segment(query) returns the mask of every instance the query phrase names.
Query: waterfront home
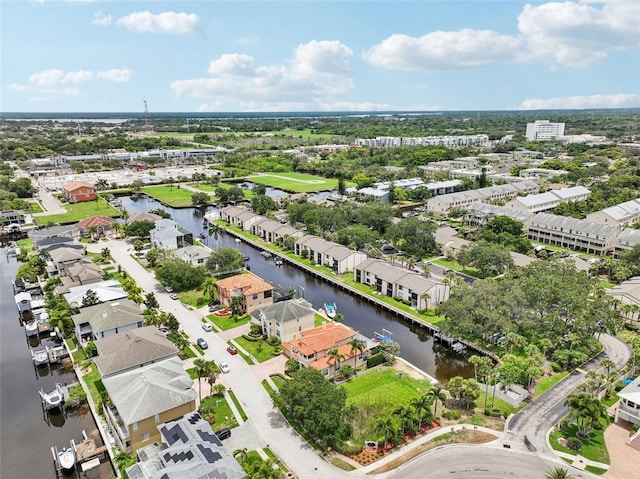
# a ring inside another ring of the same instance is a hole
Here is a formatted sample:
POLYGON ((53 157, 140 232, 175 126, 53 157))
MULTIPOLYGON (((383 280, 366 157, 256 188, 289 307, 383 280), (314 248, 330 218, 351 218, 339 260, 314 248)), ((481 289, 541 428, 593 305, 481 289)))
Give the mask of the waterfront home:
POLYGON ((47 239, 56 237, 79 238, 79 230, 75 224, 70 225, 58 225, 50 227, 39 228, 28 231, 28 235, 35 244, 47 239))
POLYGON ((46 270, 51 275, 67 274, 69 268, 75 265, 92 263, 91 259, 85 256, 83 250, 65 246, 53 249, 49 249, 47 253, 50 259, 47 263, 46 270))
POLYGON ((196 245, 192 245, 176 249, 171 252, 172 256, 187 262, 194 266, 203 266, 211 255, 213 251, 211 249, 196 245))
POLYGON ((505 204, 506 207, 522 211, 527 211, 533 213, 541 212, 552 209, 562 203, 586 200, 591 194, 590 190, 582 186, 574 186, 576 187, 562 188, 538 194, 530 194, 527 196, 519 196, 505 204))
POLYGON ((383 261, 371 258, 364 261, 357 266, 354 272, 354 281, 372 286, 376 293, 398 299, 418 310, 422 310, 435 307, 448 299, 450 291, 449 285, 435 281, 413 271, 391 265, 383 261))
POLYGON ((621 232, 618 228, 612 225, 606 225, 568 217, 542 213, 538 213, 531 219, 528 229, 528 238, 532 241, 570 249, 579 250, 591 254, 603 256, 611 253, 614 249, 617 237, 621 232))
POLYGON ((147 221, 155 223, 163 218, 161 216, 154 213, 144 212, 138 212, 130 214, 127 220, 128 223, 143 221, 147 221))
POLYGON ((13 224, 25 224, 25 216, 23 210, 4 210, 0 212, 0 226, 3 226, 13 224))
POLYGON ((218 298, 223 305, 230 307, 234 297, 243 297, 242 311, 250 313, 257 308, 273 304, 273 286, 252 274, 239 274, 217 281, 216 286, 218 298))
POLYGON ((130 479, 163 479, 208 478, 242 479, 246 474, 236 459, 228 452, 210 426, 198 413, 192 412, 180 418, 157 426, 160 436, 160 444, 154 443, 137 450, 138 463, 128 467, 125 472, 125 478, 130 479))
POLYGON ((624 319, 628 321, 632 321, 640 325, 640 276, 635 276, 613 287, 606 290, 606 293, 619 302, 618 308, 621 312, 624 319))
POLYGON ((220 209, 220 218, 229 224, 245 231, 250 231, 252 225, 265 217, 256 214, 250 210, 242 207, 232 206, 228 206, 220 209))
POLYGON ((57 247, 66 246, 71 247, 77 249, 84 249, 84 246, 73 238, 66 236, 53 236, 34 241, 34 244, 36 248, 40 253, 57 248, 57 247))
POLYGON ((93 217, 86 218, 78 222, 77 226, 82 236, 87 237, 92 236, 94 239, 101 236, 105 236, 110 229, 115 220, 111 218, 103 216, 91 216, 93 217), (95 228, 95 234, 90 232, 95 228))
POLYGON ((119 447, 126 451, 136 452, 140 448, 161 440, 160 433, 157 428, 161 424, 177 419, 196 410, 197 393, 192 387, 194 382, 185 371, 181 360, 175 356, 158 362, 113 375, 102 380, 110 400, 110 404, 106 401, 102 409, 119 447))
POLYGON ((67 275, 59 277, 61 282, 55 289, 58 294, 68 293, 73 287, 97 283, 103 281, 105 272, 97 265, 92 263, 85 263, 72 265, 66 268, 67 275))
POLYGON ((74 286, 70 286, 67 292, 60 292, 71 307, 82 307, 83 301, 89 290, 91 290, 95 299, 100 303, 119 300, 128 296, 128 293, 124 291, 118 280, 106 280, 98 282, 74 286))
POLYGON ((262 238, 269 243, 282 244, 285 237, 299 238, 303 236, 302 232, 293 227, 284 225, 278 221, 262 217, 262 218, 253 224, 250 229, 251 233, 262 238))
POLYGON ((464 224, 471 226, 478 227, 484 226, 487 222, 492 220, 499 216, 505 216, 521 223, 525 229, 529 221, 533 216, 533 212, 517 210, 503 206, 494 205, 486 203, 475 203, 467 207, 463 220, 464 224))
POLYGON ((376 343, 344 325, 340 323, 324 323, 323 325, 301 332, 300 337, 283 343, 283 352, 286 357, 295 360, 303 367, 311 367, 319 371, 327 378, 334 378, 342 365, 349 365, 353 367, 358 367, 365 363, 371 349, 375 347, 376 343), (353 349, 348 343, 354 338, 364 342, 366 348, 362 351, 353 349), (343 358, 337 362, 328 352, 335 348, 343 358))
POLYGON ((300 336, 301 332, 313 328, 316 313, 311 304, 303 299, 291 299, 255 309, 251 314, 253 322, 261 325, 263 335, 268 336, 275 336, 282 342, 288 341, 296 338, 300 336))
POLYGON ((81 308, 79 313, 71 316, 75 326, 75 332, 76 336, 81 343, 85 343, 142 327, 144 322, 140 306, 136 303, 128 299, 120 299, 120 300, 97 304, 81 308))
POLYGON ((150 239, 152 246, 165 250, 173 250, 193 245, 193 234, 187 231, 183 231, 179 224, 172 220, 168 219, 160 219, 155 224, 155 228, 150 231, 150 239))
POLYGON ((65 199, 69 202, 75 202, 90 201, 96 199, 96 190, 92 184, 82 181, 71 181, 71 182, 64 184, 62 188, 62 192, 65 199))
POLYGON ((336 273, 341 274, 353 270, 356 266, 367 258, 366 253, 353 250, 341 245, 327 241, 319 237, 311 235, 306 235, 296 240, 294 247, 294 251, 296 255, 308 258, 313 263, 329 267, 336 273))
POLYGON ((620 400, 616 409, 615 422, 621 419, 640 426, 640 376, 638 376, 624 388, 617 393, 620 400))
POLYGON ((98 356, 93 359, 100 375, 103 379, 108 377, 155 363, 178 356, 178 349, 156 326, 147 326, 114 335, 95 341, 98 356))

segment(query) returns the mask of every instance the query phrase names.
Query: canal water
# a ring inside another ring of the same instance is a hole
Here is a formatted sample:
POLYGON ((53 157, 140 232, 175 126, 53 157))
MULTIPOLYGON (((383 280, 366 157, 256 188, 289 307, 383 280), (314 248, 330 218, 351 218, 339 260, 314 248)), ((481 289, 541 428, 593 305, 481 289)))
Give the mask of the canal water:
MULTIPOLYGON (((39 390, 51 391, 57 383, 73 383, 77 379, 71 367, 56 366, 35 368, 32 361, 30 348, 40 349, 53 343, 42 342, 38 337, 27 338, 23 327, 20 323, 11 285, 19 265, 14 255, 7 257, 4 247, 0 251, 0 348, 0 479, 56 478, 51 449, 54 445, 59 449, 70 446, 70 440, 81 441, 83 429, 90 435, 97 433, 97 426, 87 406, 69 410, 65 413, 55 412, 44 413, 41 404, 39 390)), ((61 477, 97 479, 113 478, 113 471, 108 461, 96 469, 82 473, 77 469, 61 477)))
POLYGON ((121 198, 123 207, 130 213, 147 211, 158 208, 162 208, 172 215, 173 219, 196 237, 202 233, 206 235, 206 244, 213 248, 220 246, 231 246, 240 250, 244 255, 249 257, 248 266, 253 273, 266 280, 281 287, 286 291, 294 288, 299 296, 311 301, 316 309, 322 308, 325 303, 336 303, 338 313, 344 314, 344 323, 368 337, 374 337, 374 332, 383 333, 383 329, 390 332, 401 349, 400 356, 437 379, 444 382, 454 376, 473 377, 473 369, 467 359, 471 352, 457 353, 440 343, 436 342, 428 330, 410 324, 394 315, 357 298, 351 296, 341 290, 290 265, 275 266, 273 260, 262 257, 256 249, 244 243, 236 243, 232 236, 223 234, 216 238, 208 236, 204 216, 207 211, 216 210, 212 207, 176 209, 164 206, 156 200, 141 196, 136 199, 129 197, 121 198))

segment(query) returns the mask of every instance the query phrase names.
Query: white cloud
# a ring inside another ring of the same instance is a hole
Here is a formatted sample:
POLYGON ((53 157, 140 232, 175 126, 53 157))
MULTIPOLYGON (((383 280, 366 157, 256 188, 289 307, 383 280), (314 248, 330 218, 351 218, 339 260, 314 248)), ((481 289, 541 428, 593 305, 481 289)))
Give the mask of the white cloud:
POLYGON ((102 71, 97 73, 96 78, 104 80, 112 81, 118 83, 127 83, 134 73, 131 69, 110 69, 112 70, 102 71))
POLYGON ((14 91, 25 91, 29 88, 27 86, 20 84, 14 84, 16 83, 7 85, 7 88, 14 91))
POLYGON ((158 14, 153 14, 149 11, 133 12, 129 16, 122 17, 117 20, 116 24, 124 26, 131 31, 140 32, 162 33, 178 35, 187 35, 197 33, 200 27, 200 19, 196 14, 192 14, 173 12, 165 12, 158 14))
POLYGON ((64 78, 64 71, 57 69, 51 69, 31 74, 28 80, 30 83, 40 87, 46 87, 55 85, 61 82, 64 78))
POLYGON ((73 72, 69 72, 65 74, 62 80, 63 83, 69 82, 72 83, 83 83, 91 80, 94 78, 94 74, 90 71, 84 70, 73 72))
POLYGON ((508 35, 501 35, 495 32, 464 29, 456 32, 448 32, 436 31, 418 38, 400 34, 395 34, 369 49, 362 55, 370 63, 391 70, 420 71, 436 71, 475 68, 497 63, 514 61, 518 56, 522 43, 522 38, 508 35))
POLYGON ((321 102, 327 101, 353 88, 353 82, 349 75, 349 61, 354 52, 338 41, 313 41, 296 47, 292 58, 281 65, 258 66, 252 56, 234 53, 222 55, 209 63, 208 70, 209 77, 172 81, 171 86, 172 92, 177 96, 186 96, 207 99, 200 107, 204 111, 222 108, 224 104, 234 109, 258 111, 314 109, 321 102))
POLYGON ((113 19, 111 15, 109 14, 103 14, 102 10, 99 10, 94 13, 94 18, 91 23, 94 25, 105 26, 107 26, 111 24, 113 19))
POLYGON ((636 108, 640 107, 640 95, 636 94, 625 94, 621 94, 562 97, 545 99, 526 99, 518 109, 531 110, 558 109, 579 109, 602 108, 610 109, 613 108, 636 108))
POLYGON ((640 44, 638 29, 640 22, 640 8, 636 2, 615 0, 584 0, 577 1, 551 2, 535 5, 525 4, 517 19, 518 35, 504 35, 494 31, 465 29, 457 31, 436 31, 417 37, 400 34, 394 34, 364 52, 362 57, 371 64, 391 70, 416 71, 438 71, 477 68, 500 63, 530 63, 545 64, 552 67, 586 68, 607 57, 610 51, 639 48, 640 44))

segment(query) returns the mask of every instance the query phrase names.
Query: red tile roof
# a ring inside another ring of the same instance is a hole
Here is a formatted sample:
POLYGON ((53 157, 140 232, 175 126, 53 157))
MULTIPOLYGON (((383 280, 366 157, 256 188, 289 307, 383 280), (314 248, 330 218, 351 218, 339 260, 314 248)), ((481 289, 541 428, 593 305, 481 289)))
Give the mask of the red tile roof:
POLYGON ((115 222, 114 219, 103 216, 94 216, 82 220, 77 223, 78 228, 87 228, 95 226, 97 227, 104 226, 109 226, 115 222))
POLYGON ((223 290, 242 289, 244 295, 256 294, 262 292, 273 290, 273 287, 256 276, 252 274, 240 274, 217 281, 216 285, 218 289, 223 290))
POLYGON ((77 181, 73 181, 63 185, 63 189, 70 192, 74 191, 80 188, 87 188, 94 189, 94 185, 91 184, 87 182, 77 181))

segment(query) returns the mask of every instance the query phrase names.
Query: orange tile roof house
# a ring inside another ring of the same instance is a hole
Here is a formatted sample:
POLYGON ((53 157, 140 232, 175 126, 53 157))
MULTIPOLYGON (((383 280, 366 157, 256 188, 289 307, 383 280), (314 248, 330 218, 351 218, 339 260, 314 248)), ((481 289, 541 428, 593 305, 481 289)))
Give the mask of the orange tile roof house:
POLYGON ((78 181, 73 181, 63 185, 62 191, 65 199, 69 202, 73 202, 90 201, 96 199, 96 192, 94 186, 90 183, 78 181))
POLYGON ((254 275, 250 274, 240 274, 217 281, 216 286, 219 300, 223 305, 230 306, 233 297, 242 296, 244 299, 243 310, 249 313, 257 308, 273 304, 273 287, 269 284, 254 275))
POLYGON ((294 359, 303 366, 310 367, 320 371, 327 378, 334 377, 342 365, 359 366, 365 362, 370 349, 376 345, 367 338, 340 323, 326 323, 318 327, 301 332, 299 338, 283 343, 283 351, 286 357, 294 359), (366 347, 365 351, 353 350, 349 343, 354 337, 365 342, 366 347), (339 353, 345 358, 336 363, 332 358, 328 356, 328 351, 333 348, 337 348, 339 353))
POLYGON ((97 235, 104 235, 110 229, 112 224, 117 221, 112 218, 98 215, 86 218, 78 222, 77 226, 80 230, 82 235, 87 236, 89 229, 95 227, 97 235))

